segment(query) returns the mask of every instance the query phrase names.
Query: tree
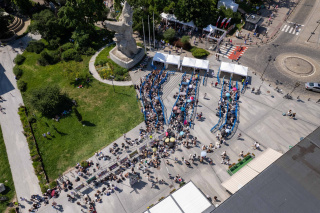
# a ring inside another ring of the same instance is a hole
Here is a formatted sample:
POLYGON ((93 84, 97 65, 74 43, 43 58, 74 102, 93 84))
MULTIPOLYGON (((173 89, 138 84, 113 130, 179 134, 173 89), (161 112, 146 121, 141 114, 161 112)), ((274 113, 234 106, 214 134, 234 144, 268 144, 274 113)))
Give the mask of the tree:
POLYGON ((13 0, 13 3, 18 7, 21 12, 25 14, 29 14, 31 7, 32 9, 32 4, 30 0, 13 0))
POLYGON ((65 110, 67 110, 71 108, 72 104, 71 100, 64 94, 63 95, 59 87, 57 86, 56 86, 49 85, 42 88, 39 88, 32 91, 30 97, 28 101, 33 108, 38 111, 42 113, 42 115, 49 117, 55 117, 53 116, 58 115, 61 113, 65 110))
POLYGON ((0 37, 1 39, 3 35, 8 32, 9 20, 9 16, 4 14, 3 12, 5 11, 1 8, 0 9, 0 30, 1 28, 0 33, 0 37))
POLYGON ((55 16, 53 12, 52 12, 48 9, 41 11, 40 13, 34 14, 32 20, 31 24, 29 28, 32 33, 36 33, 41 35, 44 39, 48 40, 55 39, 59 37, 65 37, 66 35, 70 37, 71 33, 70 35, 68 28, 63 27, 59 22, 59 19, 55 16))
POLYGON ((183 44, 189 43, 190 37, 188 36, 182 36, 181 41, 183 44))
POLYGON ((163 35, 165 39, 165 40, 172 41, 174 39, 176 32, 174 29, 170 29, 166 30, 163 34, 163 35))
POLYGON ((195 25, 198 27, 204 27, 211 23, 213 23, 215 19, 216 21, 217 15, 218 15, 216 11, 217 11, 216 6, 217 0, 198 0, 194 1, 186 0, 178 0, 176 4, 175 3, 176 6, 174 10, 174 13, 178 19, 178 20, 186 22, 194 21, 195 25))

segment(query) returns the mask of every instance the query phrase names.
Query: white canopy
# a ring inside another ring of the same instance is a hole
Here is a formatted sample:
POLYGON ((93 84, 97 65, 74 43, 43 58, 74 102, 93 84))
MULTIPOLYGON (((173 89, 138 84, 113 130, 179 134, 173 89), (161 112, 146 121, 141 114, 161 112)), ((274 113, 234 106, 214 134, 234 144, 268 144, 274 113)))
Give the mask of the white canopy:
POLYGON ((165 54, 163 53, 157 52, 153 58, 153 61, 157 61, 162 63, 166 63, 166 62, 168 55, 169 54, 165 54))
POLYGON ((193 213, 212 212, 215 208, 208 200, 204 194, 194 185, 192 181, 190 181, 182 187, 174 192, 164 199, 148 210, 143 213, 164 213, 162 212, 171 213, 193 213))
POLYGON ((238 8, 239 5, 234 2, 231 0, 220 0, 218 3, 218 8, 220 8, 222 6, 226 7, 228 10, 229 8, 233 10, 233 12, 237 12, 238 8))
POLYGON ((205 31, 210 32, 216 29, 216 27, 210 24, 211 25, 209 25, 205 28, 202 29, 205 31))
POLYGON ((196 59, 187 57, 184 57, 182 62, 182 66, 190 67, 194 68, 196 61, 196 59))
POLYGON ((186 25, 193 28, 195 27, 195 25, 193 21, 191 21, 187 23, 183 23, 186 25))
POLYGON ((161 13, 161 16, 162 18, 170 21, 179 22, 175 15, 171 14, 161 13))
POLYGON ((207 60, 196 59, 195 66, 195 68, 202 69, 209 71, 209 61, 207 60))
POLYGON ((180 56, 174 55, 168 55, 166 61, 167 64, 170 64, 177 65, 179 69, 180 65, 180 56))
POLYGON ((233 194, 254 178, 265 169, 280 157, 281 157, 282 154, 270 148, 266 149, 262 154, 251 161, 228 179, 222 183, 222 186, 227 189, 227 190, 233 194))
POLYGON ((235 64, 228 63, 226 62, 222 62, 220 68, 220 72, 223 71, 221 72, 226 72, 233 73, 234 71, 235 64))
POLYGON ((247 77, 248 67, 243 66, 239 65, 236 64, 234 70, 234 74, 235 74, 247 77))

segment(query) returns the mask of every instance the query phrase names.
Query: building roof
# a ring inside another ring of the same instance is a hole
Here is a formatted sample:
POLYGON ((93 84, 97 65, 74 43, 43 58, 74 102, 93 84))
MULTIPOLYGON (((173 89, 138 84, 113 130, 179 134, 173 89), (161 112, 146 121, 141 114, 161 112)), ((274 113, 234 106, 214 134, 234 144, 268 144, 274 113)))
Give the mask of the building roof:
POLYGON ((204 194, 196 187, 192 181, 190 181, 181 188, 176 191, 157 204, 153 207, 146 211, 145 213, 164 213, 162 212, 169 213, 209 213, 213 211, 215 207, 211 204, 204 194))
POLYGON ((245 213, 249 212, 262 213, 268 213, 272 212, 283 213, 319 212, 320 206, 320 127, 313 132, 297 144, 252 180, 213 211, 213 213, 245 213))
POLYGON ((263 18, 261 16, 257 15, 253 14, 255 15, 250 15, 246 18, 246 22, 249 22, 253 24, 258 24, 258 22, 263 18))

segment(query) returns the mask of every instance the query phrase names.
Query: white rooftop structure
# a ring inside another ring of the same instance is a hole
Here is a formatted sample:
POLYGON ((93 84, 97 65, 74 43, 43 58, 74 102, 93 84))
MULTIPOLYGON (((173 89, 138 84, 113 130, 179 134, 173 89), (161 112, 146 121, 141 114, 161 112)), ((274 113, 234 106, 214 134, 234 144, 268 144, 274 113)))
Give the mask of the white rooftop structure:
POLYGON ((234 68, 234 74, 235 74, 239 75, 244 76, 246 77, 248 72, 248 67, 243 66, 239 65, 236 64, 234 68))
POLYGON ((233 73, 235 65, 235 64, 228 63, 226 62, 222 62, 220 66, 220 71, 223 72, 233 73))
POLYGON ((262 154, 251 161, 228 179, 222 183, 222 186, 227 190, 233 194, 237 192, 240 189, 246 184, 254 178, 260 173, 274 162, 280 157, 282 156, 282 154, 270 148, 266 149, 262 154))
POLYGON ((233 10, 233 12, 237 12, 238 6, 240 6, 231 0, 220 0, 218 3, 218 8, 220 8, 222 6, 226 7, 228 10, 229 8, 233 10))
POLYGON ((176 55, 168 55, 166 61, 167 64, 170 64, 177 65, 179 69, 180 65, 180 56, 176 55))
POLYGON ((205 28, 202 29, 205 31, 210 32, 216 29, 217 27, 210 24, 205 28))
POLYGON ((199 69, 203 69, 209 71, 209 61, 207 60, 196 59, 195 66, 194 64, 195 68, 199 69))
POLYGON ((165 54, 163 53, 157 52, 153 58, 153 61, 161 62, 162 63, 166 63, 166 62, 168 55, 169 54, 165 54))
POLYGON ((173 14, 161 13, 160 15, 162 19, 164 19, 168 21, 171 21, 179 23, 183 25, 188 26, 194 28, 195 28, 195 25, 193 21, 188 22, 186 23, 178 20, 176 16, 173 14))
POLYGON ((157 204, 153 207, 144 212, 147 213, 208 213, 214 210, 215 207, 211 204, 204 194, 196 187, 192 181, 190 181, 181 188, 176 191, 157 204))
POLYGON ((195 62, 196 64, 196 59, 187 57, 184 57, 182 62, 182 66, 190 67, 194 68, 195 62))

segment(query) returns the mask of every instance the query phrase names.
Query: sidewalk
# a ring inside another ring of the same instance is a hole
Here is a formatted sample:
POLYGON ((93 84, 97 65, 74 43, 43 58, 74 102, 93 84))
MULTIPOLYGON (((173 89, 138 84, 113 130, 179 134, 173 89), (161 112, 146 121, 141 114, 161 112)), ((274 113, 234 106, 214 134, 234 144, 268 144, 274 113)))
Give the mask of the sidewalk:
MULTIPOLYGON (((18 112, 19 105, 23 105, 22 97, 20 92, 17 88, 16 81, 12 70, 14 66, 13 60, 16 56, 18 52, 21 53, 19 46, 20 40, 23 42, 23 46, 26 47, 27 42, 32 38, 39 39, 39 36, 27 36, 11 44, 0 48, 0 60, 1 64, 0 69, 0 95, 6 100, 1 103, 5 113, 0 113, 0 122, 6 147, 17 196, 18 200, 20 201, 19 197, 30 199, 32 194, 41 194, 41 192, 38 181, 33 168, 29 152, 28 144, 26 138, 23 134, 23 129, 18 112), (14 48, 16 52, 11 49, 14 48)), ((23 202, 24 208, 21 207, 21 212, 26 212, 29 208, 28 204, 23 202)))

